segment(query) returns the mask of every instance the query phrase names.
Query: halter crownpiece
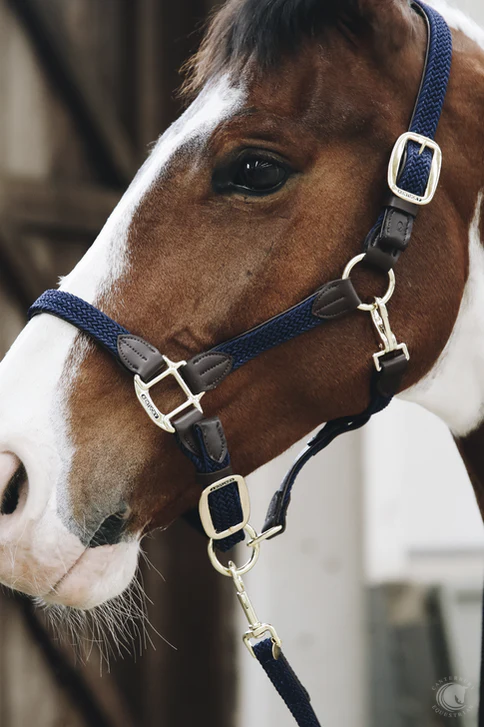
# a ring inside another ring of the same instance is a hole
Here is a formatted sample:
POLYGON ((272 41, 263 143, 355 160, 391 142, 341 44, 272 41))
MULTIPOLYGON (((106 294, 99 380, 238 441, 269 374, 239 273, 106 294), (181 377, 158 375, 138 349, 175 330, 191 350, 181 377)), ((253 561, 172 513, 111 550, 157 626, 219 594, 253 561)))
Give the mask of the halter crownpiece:
POLYGON ((438 186, 442 162, 442 151, 434 140, 446 95, 452 59, 452 36, 444 19, 433 9, 418 0, 411 5, 425 19, 428 30, 428 48, 421 85, 409 131, 399 138, 392 152, 388 172, 388 184, 391 193, 377 222, 365 241, 364 252, 349 262, 341 279, 328 283, 297 305, 251 330, 189 360, 174 363, 143 339, 134 335, 95 307, 71 294, 60 290, 47 290, 31 307, 29 317, 46 312, 69 322, 98 342, 133 375, 136 395, 151 421, 165 431, 176 435, 180 449, 194 463, 197 480, 203 488, 199 509, 199 523, 209 539, 208 554, 217 571, 233 580, 237 596, 250 626, 243 638, 250 652, 262 665, 300 727, 320 727, 307 693, 282 654, 280 638, 272 625, 260 622, 245 589, 242 578, 258 561, 261 543, 284 533, 292 489, 299 473, 310 458, 328 446, 337 436, 364 426, 372 416, 386 407, 398 391, 410 357, 406 344, 399 343, 391 328, 387 306, 395 289, 394 265, 408 246, 418 210, 432 201, 438 186), (296 461, 271 501, 262 533, 258 535, 250 524, 250 498, 244 478, 233 473, 222 424, 217 417, 204 418, 201 400, 205 393, 218 388, 229 374, 265 352, 321 325, 358 310, 368 312, 382 345, 373 357, 375 366, 372 378, 370 404, 362 414, 330 421, 308 444, 296 461), (388 273, 389 287, 385 296, 368 303, 360 299, 351 281, 352 268, 362 262, 388 273), (151 399, 150 390, 169 376, 174 377, 186 400, 172 412, 162 413, 151 399), (215 550, 225 552, 244 539, 247 533, 250 556, 245 566, 237 567, 231 560, 226 567, 219 560, 215 550))

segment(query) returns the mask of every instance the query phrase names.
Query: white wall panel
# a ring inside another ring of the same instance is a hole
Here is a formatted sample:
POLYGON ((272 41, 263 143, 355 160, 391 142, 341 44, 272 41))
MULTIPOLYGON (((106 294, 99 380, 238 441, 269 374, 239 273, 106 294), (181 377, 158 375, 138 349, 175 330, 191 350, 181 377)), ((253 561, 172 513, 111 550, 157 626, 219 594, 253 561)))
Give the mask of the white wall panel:
MULTIPOLYGON (((287 531, 281 538, 264 543, 258 567, 246 578, 247 588, 260 618, 275 625, 284 642, 283 650, 312 696, 315 708, 323 724, 339 724, 345 727, 364 727, 366 706, 364 604, 362 539, 361 434, 353 434, 339 440, 328 450, 310 463, 297 482, 289 515, 287 531)), ((240 697, 240 725, 263 725, 267 727, 292 727, 292 719, 260 667, 240 645, 240 671, 242 678, 240 697)), ((254 522, 260 527, 269 501, 301 447, 302 443, 250 478, 254 522)), ((247 623, 240 619, 240 633, 245 632, 247 623)))

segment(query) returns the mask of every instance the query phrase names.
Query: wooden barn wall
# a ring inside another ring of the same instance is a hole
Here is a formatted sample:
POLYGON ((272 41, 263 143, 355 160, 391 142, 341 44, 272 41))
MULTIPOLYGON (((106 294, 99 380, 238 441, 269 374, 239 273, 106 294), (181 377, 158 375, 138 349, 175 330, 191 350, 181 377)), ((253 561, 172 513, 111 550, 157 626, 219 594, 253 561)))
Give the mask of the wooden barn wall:
MULTIPOLYGON (((68 272, 91 244, 147 150, 147 145, 178 115, 180 105, 174 91, 180 83, 178 68, 197 44, 202 22, 216 2, 203 0, 0 0, 0 356, 4 353, 25 322, 25 309, 42 290, 55 284, 57 277, 68 272)), ((96 646, 89 662, 83 665, 66 639, 60 639, 29 601, 4 592, 0 595, 0 727, 138 727, 204 725, 230 727, 234 721, 236 682, 234 671, 231 590, 211 569, 200 537, 181 523, 143 543, 154 568, 143 567, 144 586, 152 602, 148 612, 154 628, 176 647, 175 651, 152 631, 156 649, 149 647, 135 663, 129 656, 111 662, 111 671, 101 678, 96 646)))

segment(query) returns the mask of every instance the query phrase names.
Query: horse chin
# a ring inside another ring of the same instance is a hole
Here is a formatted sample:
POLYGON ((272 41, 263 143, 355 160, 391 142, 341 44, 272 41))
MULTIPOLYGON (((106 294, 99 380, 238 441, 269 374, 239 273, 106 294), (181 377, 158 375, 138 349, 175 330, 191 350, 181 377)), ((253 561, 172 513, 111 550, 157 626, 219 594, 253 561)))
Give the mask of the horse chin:
POLYGON ((137 540, 113 545, 106 545, 92 549, 86 549, 68 571, 41 600, 48 605, 59 605, 82 610, 90 610, 121 595, 129 586, 134 577, 138 564, 139 544, 137 540))
POLYGON ((7 521, 15 516, 2 516, 6 522, 0 534, 0 583, 31 596, 47 604, 67 606, 84 610, 89 610, 120 595, 130 584, 137 569, 139 549, 139 540, 134 537, 114 545, 105 545, 93 548, 87 547, 71 532, 64 525, 54 512, 47 510, 38 521, 32 520, 22 523, 21 539, 16 529, 13 545, 10 530, 15 529, 16 523, 7 521))

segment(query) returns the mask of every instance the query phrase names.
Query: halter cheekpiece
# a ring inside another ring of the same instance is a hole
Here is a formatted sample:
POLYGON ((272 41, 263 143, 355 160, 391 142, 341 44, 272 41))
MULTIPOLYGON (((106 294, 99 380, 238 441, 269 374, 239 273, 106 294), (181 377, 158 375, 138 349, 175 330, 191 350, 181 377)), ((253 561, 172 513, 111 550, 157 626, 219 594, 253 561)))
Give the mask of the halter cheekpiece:
POLYGON ((340 279, 328 283, 297 305, 251 330, 187 361, 173 362, 143 339, 131 333, 98 309, 77 297, 60 290, 47 290, 30 308, 30 317, 46 312, 69 322, 98 342, 133 375, 136 396, 152 422, 165 431, 174 434, 183 453, 193 462, 202 491, 198 517, 190 517, 209 537, 208 554, 217 572, 232 578, 238 599, 249 623, 244 640, 250 652, 262 665, 300 727, 320 727, 308 696, 281 651, 281 641, 273 626, 260 621, 247 594, 242 578, 257 562, 262 542, 284 533, 292 488, 299 473, 310 458, 325 448, 339 435, 360 428, 389 404, 398 390, 410 357, 407 345, 399 343, 391 328, 387 307, 395 288, 394 266, 409 244, 415 219, 421 207, 431 203, 438 186, 443 152, 434 140, 446 95, 452 59, 452 37, 446 22, 434 9, 417 0, 411 6, 425 19, 428 30, 428 44, 424 72, 409 131, 398 138, 391 156, 388 172, 389 195, 379 219, 365 241, 364 252, 349 263, 340 279), (381 342, 380 348, 375 354, 369 406, 363 413, 331 421, 312 439, 296 461, 271 501, 262 532, 258 535, 249 523, 250 499, 244 478, 233 472, 221 421, 218 417, 204 418, 201 397, 219 386, 229 374, 265 352, 321 325, 357 310, 368 312, 381 342), (351 270, 360 262, 388 273, 389 285, 385 296, 367 304, 360 299, 351 281, 351 270), (174 378, 186 400, 172 412, 162 413, 152 399, 150 391, 168 377, 174 378), (247 537, 250 556, 245 566, 237 567, 231 560, 225 565, 219 560, 216 550, 225 552, 247 537))

